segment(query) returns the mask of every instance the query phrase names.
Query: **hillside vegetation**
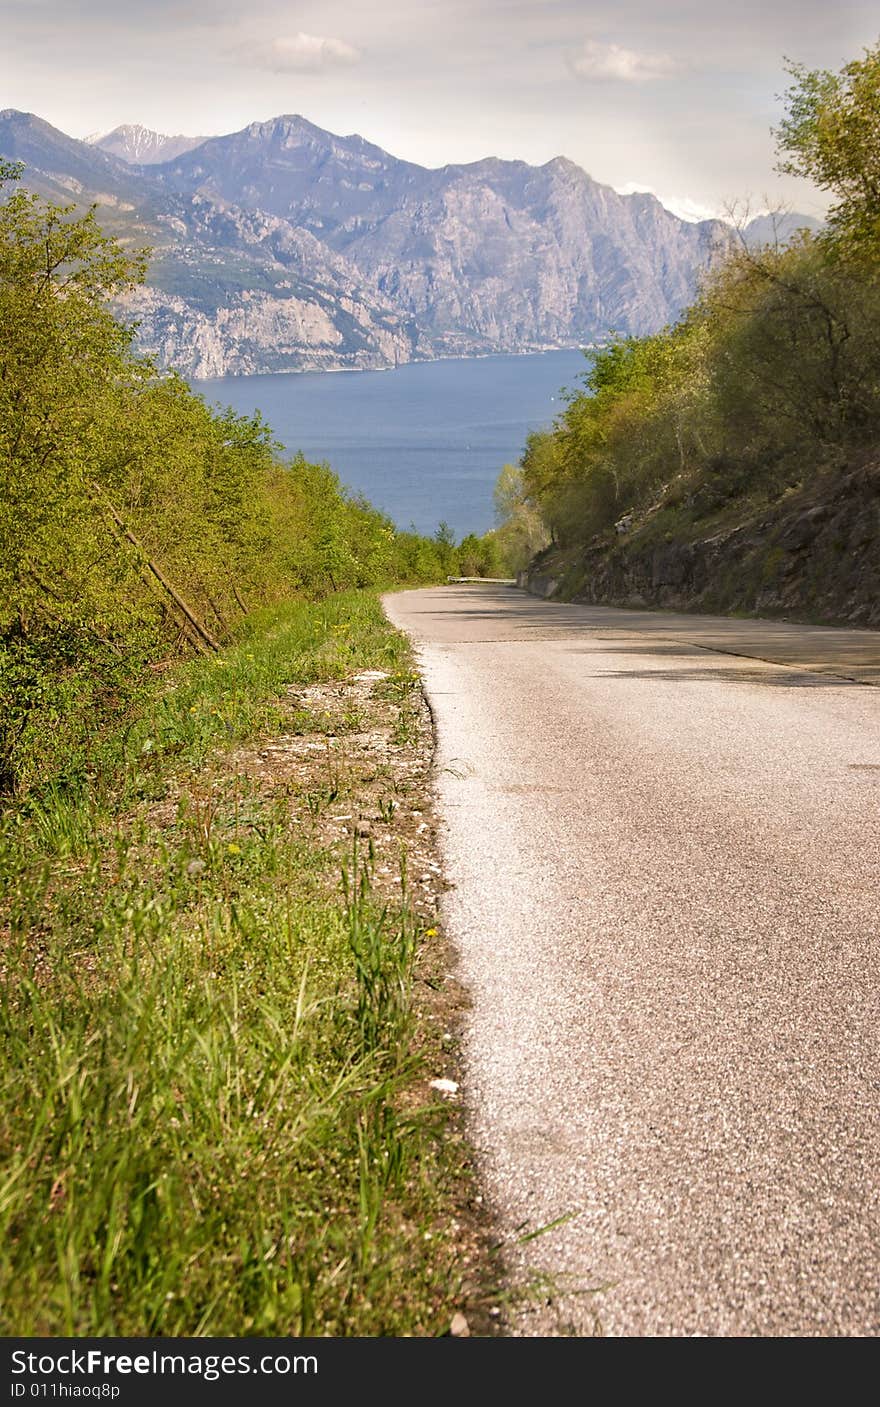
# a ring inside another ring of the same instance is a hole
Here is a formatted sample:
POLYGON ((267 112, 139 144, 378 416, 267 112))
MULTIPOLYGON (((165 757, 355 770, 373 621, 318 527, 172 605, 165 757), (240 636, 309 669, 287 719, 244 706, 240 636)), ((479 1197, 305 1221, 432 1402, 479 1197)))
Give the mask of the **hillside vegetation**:
POLYGON ((678 323, 654 337, 618 339, 600 353, 553 429, 530 437, 521 465, 519 497, 511 516, 538 509, 551 542, 530 566, 532 583, 542 590, 604 602, 671 604, 718 610, 790 611, 824 619, 880 623, 880 471, 877 467, 880 424, 880 46, 835 74, 793 67, 787 114, 777 133, 781 169, 810 178, 833 197, 827 228, 819 234, 804 232, 787 246, 740 247, 705 283, 701 295, 678 323))
POLYGON ((281 461, 269 428, 260 420, 209 407, 176 375, 163 373, 133 351, 133 333, 110 315, 105 303, 142 278, 145 260, 131 257, 101 231, 94 216, 44 202, 17 186, 18 168, 0 167, 8 195, 0 204, 0 593, 0 793, 19 795, 52 781, 69 787, 95 770, 103 725, 113 726, 137 711, 163 665, 178 655, 215 652, 253 608, 293 596, 312 600, 345 589, 441 579, 460 570, 493 574, 500 569, 493 541, 467 538, 461 553, 444 527, 433 540, 398 530, 367 502, 346 492, 326 465, 281 461))
POLYGON ((444 1003, 428 788, 432 736, 406 644, 383 617, 375 587, 497 568, 494 539, 455 541, 442 524, 433 540, 401 532, 367 503, 346 493, 326 466, 281 460, 263 423, 210 408, 181 381, 134 354, 131 334, 108 314, 105 302, 138 279, 143 269, 87 217, 24 193, 8 167, 0 218, 0 1333, 11 1334, 433 1334, 447 1331, 480 1236, 462 1230, 467 1162, 448 1110, 426 1081, 454 1060, 444 1003))

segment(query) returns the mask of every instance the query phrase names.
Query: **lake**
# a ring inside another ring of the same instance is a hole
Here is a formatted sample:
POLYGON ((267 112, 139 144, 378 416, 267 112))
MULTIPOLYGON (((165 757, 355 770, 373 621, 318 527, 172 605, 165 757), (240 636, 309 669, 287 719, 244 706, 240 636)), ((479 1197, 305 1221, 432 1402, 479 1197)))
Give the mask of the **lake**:
POLYGON ((210 403, 220 402, 244 414, 259 410, 288 452, 302 451, 309 460, 328 462, 347 486, 364 494, 400 526, 431 534, 444 519, 459 538, 469 532, 482 533, 493 525, 492 489, 501 467, 520 458, 528 431, 549 425, 561 408, 560 388, 574 386, 588 367, 583 353, 574 349, 547 353, 418 363, 383 372, 292 373, 218 378, 192 384, 210 403))

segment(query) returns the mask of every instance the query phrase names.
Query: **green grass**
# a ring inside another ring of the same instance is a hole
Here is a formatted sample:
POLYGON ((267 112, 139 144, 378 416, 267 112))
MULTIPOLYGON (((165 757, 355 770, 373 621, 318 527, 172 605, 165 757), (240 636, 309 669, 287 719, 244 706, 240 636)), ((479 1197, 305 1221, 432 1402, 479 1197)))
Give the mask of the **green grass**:
POLYGON ((446 1329, 455 1282, 437 1230, 446 1175, 435 1110, 412 1099, 412 970, 419 934, 406 906, 388 914, 372 900, 368 857, 351 852, 341 886, 338 857, 303 838, 285 803, 217 765, 218 746, 276 730, 288 722, 277 702, 286 687, 379 666, 406 678, 406 644, 385 622, 375 597, 354 594, 265 613, 221 658, 197 661, 165 678, 145 712, 101 746, 113 763, 85 790, 52 789, 8 811, 0 829, 0 881, 8 897, 0 917, 0 1160, 0 1333, 31 1335, 433 1334, 446 1329), (215 785, 202 782, 208 760, 215 766, 215 785))

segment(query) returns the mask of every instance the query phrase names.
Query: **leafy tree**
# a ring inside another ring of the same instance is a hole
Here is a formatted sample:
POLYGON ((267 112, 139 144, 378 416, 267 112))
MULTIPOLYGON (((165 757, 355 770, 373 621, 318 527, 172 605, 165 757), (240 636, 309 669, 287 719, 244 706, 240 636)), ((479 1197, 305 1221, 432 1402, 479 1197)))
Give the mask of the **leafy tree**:
POLYGON ((539 510, 527 494, 523 468, 506 464, 497 478, 494 490, 494 501, 497 529, 492 538, 492 547, 500 566, 513 573, 524 568, 530 559, 548 543, 548 534, 539 510))
MULTIPOLYGON (((143 259, 127 256, 99 230, 93 211, 77 218, 71 208, 48 206, 18 187, 0 203, 0 458, 3 466, 3 493, 0 502, 0 602, 25 621, 37 607, 48 608, 49 578, 54 595, 51 613, 64 615, 68 600, 80 602, 89 591, 89 564, 108 553, 111 577, 120 569, 120 547, 97 530, 91 483, 103 471, 103 451, 114 414, 115 391, 130 358, 131 333, 115 322, 106 309, 105 300, 143 275, 143 259)), ((6 164, 0 171, 4 187, 17 180, 21 169, 6 164)))
POLYGON ((448 523, 441 521, 434 535, 434 540, 441 569, 443 573, 449 575, 454 573, 457 567, 455 538, 454 533, 448 523))
POLYGON ((848 63, 837 73, 826 70, 808 70, 804 65, 789 63, 787 68, 794 81, 785 96, 788 110, 776 133, 781 157, 779 168, 781 172, 807 178, 835 198, 828 217, 835 236, 875 245, 880 241, 880 43, 864 51, 864 57, 848 63))
MULTIPOLYGON (((728 510, 735 502, 769 502, 818 473, 831 471, 875 450, 880 422, 880 71, 880 45, 836 74, 789 66, 795 81, 788 94, 788 113, 778 132, 782 170, 812 179, 834 196, 830 236, 800 235, 789 247, 739 248, 714 273, 678 324, 650 337, 616 339, 596 355, 581 389, 570 395, 552 430, 529 437, 521 464, 523 500, 537 508, 559 546, 571 547, 603 534, 608 542, 635 527, 689 530, 689 516, 728 510)), ((506 512, 516 496, 509 478, 500 487, 506 512)))

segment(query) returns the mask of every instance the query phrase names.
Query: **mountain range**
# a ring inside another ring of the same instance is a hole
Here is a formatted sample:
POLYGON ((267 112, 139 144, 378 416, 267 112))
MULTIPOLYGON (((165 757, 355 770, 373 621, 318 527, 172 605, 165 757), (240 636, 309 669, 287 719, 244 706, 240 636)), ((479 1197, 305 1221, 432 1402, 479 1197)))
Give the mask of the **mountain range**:
POLYGON ((0 155, 24 163, 24 184, 46 196, 82 206, 95 203, 103 225, 130 247, 151 247, 148 285, 123 299, 123 315, 138 321, 142 349, 193 378, 271 371, 385 367, 416 359, 526 351, 587 344, 615 332, 645 334, 671 321, 693 297, 701 274, 730 247, 731 231, 721 221, 687 222, 673 215, 650 193, 619 195, 561 156, 541 166, 496 159, 430 169, 394 157, 358 136, 336 137, 298 116, 285 116, 210 139, 168 137, 129 125, 83 142, 67 136, 31 113, 0 111, 0 155))

